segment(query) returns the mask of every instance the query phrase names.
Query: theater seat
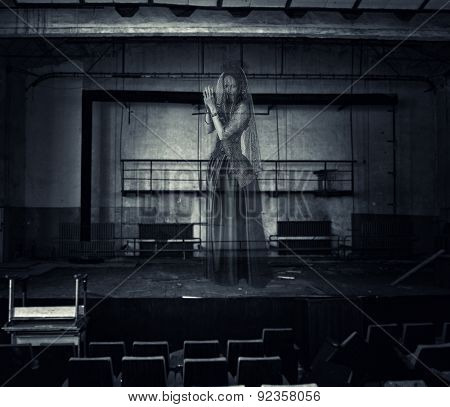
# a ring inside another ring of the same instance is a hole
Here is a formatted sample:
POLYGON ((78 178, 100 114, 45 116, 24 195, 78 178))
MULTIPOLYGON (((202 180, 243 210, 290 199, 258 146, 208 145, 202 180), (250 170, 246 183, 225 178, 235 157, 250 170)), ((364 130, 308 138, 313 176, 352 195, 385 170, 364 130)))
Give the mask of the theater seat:
POLYGON ((69 344, 55 344, 51 345, 44 345, 33 347, 35 357, 37 358, 39 365, 38 374, 40 386, 61 386, 67 377, 69 363, 69 359, 76 356, 76 349, 75 345, 69 344))
POLYGON ((361 335, 355 331, 351 334, 341 343, 333 354, 329 357, 328 361, 336 365, 348 366, 352 371, 352 376, 351 385, 362 385, 367 381, 372 379, 371 373, 376 363, 376 355, 371 350, 367 343, 361 335))
POLYGON ((310 365, 310 370, 312 370, 318 365, 323 362, 328 362, 334 353, 338 350, 339 346, 338 344, 334 342, 331 338, 327 338, 322 344, 321 346, 314 357, 310 365))
POLYGON ((368 344, 375 347, 380 348, 390 347, 397 343, 395 341, 400 341, 401 337, 401 327, 397 324, 384 324, 380 325, 368 325, 366 340, 368 344))
POLYGON ((68 379, 67 383, 69 387, 110 387, 115 386, 118 384, 116 379, 113 374, 111 357, 100 357, 98 358, 72 358, 69 360, 68 379))
POLYGON ((217 358, 221 356, 220 351, 219 340, 207 340, 203 341, 184 341, 184 359, 189 358, 189 359, 202 358, 217 358))
POLYGON ((435 375, 434 380, 432 384, 436 386, 446 386, 446 387, 450 386, 450 371, 440 371, 433 369, 432 370, 435 375))
POLYGON ((227 360, 223 356, 218 358, 208 358, 184 359, 183 372, 183 385, 186 387, 198 386, 203 387, 209 386, 213 387, 220 386, 227 386, 234 383, 233 382, 227 371, 227 360))
POLYGON ((113 369, 115 375, 118 376, 121 371, 121 364, 122 358, 126 355, 125 342, 90 342, 89 347, 89 357, 95 358, 100 357, 110 357, 112 361, 113 369))
POLYGON ((36 360, 33 360, 33 353, 31 345, 23 344, 24 345, 0 344, 0 386, 31 386, 36 385, 36 373, 38 365, 36 360))
POLYGON ((352 374, 352 369, 346 366, 338 365, 329 362, 330 359, 338 349, 339 345, 335 343, 329 338, 327 338, 319 349, 312 362, 308 370, 302 378, 301 382, 305 384, 312 383, 317 383, 318 386, 323 387, 342 387, 349 386, 352 374))
POLYGON ((400 381, 386 381, 383 386, 384 387, 427 387, 426 383, 424 381, 420 380, 404 380, 400 381))
POLYGON ((278 355, 274 357, 253 358, 245 357, 239 357, 236 381, 238 385, 243 385, 249 387, 257 387, 266 384, 277 385, 288 384, 282 373, 282 364, 281 359, 278 355))
POLYGON ((264 353, 269 354, 278 351, 282 347, 289 345, 294 345, 294 332, 292 328, 264 328, 262 334, 262 338, 264 346, 264 353))
POLYGON ((441 339, 443 343, 450 343, 450 322, 446 322, 443 324, 442 337, 441 339))
POLYGON ((136 357, 124 357, 122 360, 122 386, 127 387, 164 387, 168 385, 167 371, 165 363, 165 359, 163 356, 147 357, 136 357))
POLYGON ((445 344, 433 345, 419 345, 416 350, 414 354, 414 367, 419 368, 426 368, 417 360, 419 360, 427 367, 436 369, 440 371, 446 371, 450 370, 450 342, 445 344))
POLYGON ((228 369, 230 373, 234 376, 236 375, 237 371, 238 358, 242 356, 243 357, 264 357, 264 350, 263 343, 262 339, 256 339, 252 340, 228 340, 227 345, 227 353, 228 369))
POLYGON ((414 352, 418 345, 423 344, 433 344, 435 341, 435 328, 433 323, 428 322, 426 323, 407 323, 403 324, 402 339, 403 344, 410 352, 414 352))
POLYGON ((408 370, 403 361, 401 354, 398 350, 400 345, 401 331, 401 327, 397 324, 385 324, 383 325, 369 325, 367 332, 367 340, 371 353, 376 356, 373 361, 369 378, 372 381, 384 382, 390 380, 404 379, 408 377, 408 370))
POLYGON ((352 370, 347 366, 339 365, 322 360, 315 363, 314 368, 306 375, 305 380, 302 380, 302 383, 316 383, 320 387, 345 387, 350 386, 351 381, 352 377, 352 370))
POLYGON ((294 339, 294 332, 292 328, 264 328, 262 334, 262 336, 265 356, 280 356, 282 363, 282 372, 283 374, 291 384, 297 383, 298 369, 298 349, 295 344, 294 339))
POLYGON ((164 341, 147 342, 135 341, 132 346, 132 356, 141 357, 147 357, 164 356, 165 362, 166 372, 168 372, 170 368, 169 363, 169 347, 168 342, 164 341))

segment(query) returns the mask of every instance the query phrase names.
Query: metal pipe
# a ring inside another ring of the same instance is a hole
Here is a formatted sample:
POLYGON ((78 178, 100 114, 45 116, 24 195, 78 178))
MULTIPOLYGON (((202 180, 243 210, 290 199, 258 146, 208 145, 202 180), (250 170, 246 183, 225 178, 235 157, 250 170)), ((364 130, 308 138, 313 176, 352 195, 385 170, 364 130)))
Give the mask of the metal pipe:
POLYGON ((9 278, 9 292, 8 311, 8 322, 12 322, 11 321, 13 317, 14 309, 14 280, 13 278, 9 278))
POLYGON ((86 315, 87 309, 87 279, 88 279, 87 275, 84 275, 83 278, 83 301, 84 311, 84 315, 86 315))
MULTIPOLYGON (((356 163, 356 160, 260 160, 264 163, 281 163, 279 162, 286 163, 321 163, 325 162, 332 163, 352 163, 352 162, 356 163)), ((187 160, 177 159, 172 160, 168 159, 122 159, 121 162, 162 162, 167 163, 171 162, 176 163, 185 163, 187 162, 192 163, 196 163, 200 162, 207 163, 209 160, 203 160, 191 159, 187 160)), ((134 168, 128 170, 135 170, 134 168)), ((196 171, 195 169, 191 171, 196 171)))
POLYGON ((78 315, 79 299, 79 277, 77 274, 75 277, 75 321, 79 320, 78 319, 78 315))
POLYGON ((24 278, 21 282, 22 294, 22 306, 24 307, 26 306, 27 298, 27 282, 28 278, 24 278))
MULTIPOLYGON (((94 78, 114 79, 118 78, 133 79, 190 79, 194 80, 203 79, 215 79, 221 74, 220 72, 210 73, 184 73, 160 72, 148 73, 144 72, 128 73, 105 72, 103 73, 91 73, 88 75, 94 78)), ((269 79, 292 80, 351 80, 360 79, 362 75, 348 74, 271 74, 249 74, 245 75, 250 79, 269 79)), ((375 81, 398 81, 423 82, 434 88, 434 84, 427 76, 409 75, 366 75, 362 80, 375 81)), ((78 72, 54 72, 47 73, 36 78, 27 88, 27 90, 36 86, 40 83, 47 80, 59 78, 84 78, 85 74, 78 72)))
POLYGON ((397 174, 396 151, 396 107, 393 103, 392 108, 392 116, 392 129, 393 135, 392 133, 393 155, 393 214, 396 215, 397 213, 397 174))

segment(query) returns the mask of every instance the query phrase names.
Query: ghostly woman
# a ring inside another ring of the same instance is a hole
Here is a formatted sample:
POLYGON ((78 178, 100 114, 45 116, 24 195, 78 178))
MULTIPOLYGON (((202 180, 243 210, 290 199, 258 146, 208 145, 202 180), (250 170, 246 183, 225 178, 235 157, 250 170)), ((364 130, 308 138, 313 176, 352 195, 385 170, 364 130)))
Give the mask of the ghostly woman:
POLYGON ((224 285, 234 285, 245 279, 250 286, 264 286, 267 278, 267 266, 265 258, 266 242, 261 216, 261 199, 257 175, 262 170, 252 97, 248 91, 248 83, 244 71, 239 67, 226 70, 220 76, 215 90, 211 87, 205 88, 203 94, 207 112, 205 118, 207 133, 216 135, 216 144, 209 161, 207 179, 207 277, 217 283, 224 285))

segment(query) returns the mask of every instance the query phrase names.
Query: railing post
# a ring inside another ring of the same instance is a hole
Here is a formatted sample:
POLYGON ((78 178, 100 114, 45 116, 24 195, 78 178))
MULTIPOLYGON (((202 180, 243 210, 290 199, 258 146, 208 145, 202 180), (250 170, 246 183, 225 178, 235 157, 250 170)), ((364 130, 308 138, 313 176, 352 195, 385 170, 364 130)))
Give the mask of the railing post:
POLYGON ((351 192, 353 196, 354 193, 354 160, 352 160, 351 165, 351 192))
POLYGON ((201 195, 202 189, 202 164, 201 160, 198 161, 199 165, 199 189, 201 195))
POLYGON ((75 280, 75 321, 79 320, 78 319, 78 315, 79 299, 79 275, 76 275, 74 276, 75 280))
POLYGON ((14 289, 14 279, 8 277, 9 281, 9 290, 8 309, 8 322, 11 322, 13 317, 14 311, 14 298, 15 294, 14 289))
POLYGON ((24 307, 26 306, 27 298, 27 287, 28 277, 26 277, 21 280, 22 298, 22 306, 24 307))
POLYGON ((275 195, 278 196, 278 161, 275 161, 275 195))
POLYGON ((125 163, 122 159, 121 162, 121 178, 122 176, 121 183, 121 190, 122 196, 125 190, 125 163))
POLYGON ((397 141, 396 140, 396 106, 394 103, 392 106, 392 134, 393 158, 392 156, 393 164, 393 168, 392 172, 393 178, 393 203, 392 201, 393 209, 393 214, 397 216, 397 172, 396 145, 397 141))
POLYGON ((153 161, 150 161, 150 190, 152 193, 153 189, 153 161))
POLYGON ((87 279, 88 279, 87 275, 84 275, 83 278, 83 298, 84 314, 86 314, 87 304, 87 279))

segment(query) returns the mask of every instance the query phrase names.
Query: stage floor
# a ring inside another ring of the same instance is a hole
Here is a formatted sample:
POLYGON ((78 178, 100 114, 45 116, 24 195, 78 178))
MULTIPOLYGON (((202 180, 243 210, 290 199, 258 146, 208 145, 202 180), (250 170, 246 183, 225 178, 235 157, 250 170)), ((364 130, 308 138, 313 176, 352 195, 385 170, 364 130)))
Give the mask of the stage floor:
MULTIPOLYGON (((393 288, 390 283, 413 267, 417 262, 359 260, 343 261, 330 258, 311 258, 307 259, 315 271, 303 264, 296 257, 276 257, 267 259, 271 267, 273 277, 265 288, 256 288, 248 286, 243 280, 236 286, 226 287, 217 285, 204 278, 205 263, 203 259, 156 258, 144 265, 145 259, 116 259, 97 264, 76 264, 65 262, 42 262, 32 261, 0 265, 0 274, 4 275, 11 274, 31 277, 28 287, 28 298, 72 298, 74 293, 73 275, 79 273, 87 273, 89 277, 88 288, 89 298, 100 298, 108 295, 117 298, 166 298, 195 297, 206 298, 265 297, 310 297, 373 296, 450 295, 450 290, 436 282, 435 274, 432 267, 420 271, 393 288)), ((0 298, 7 298, 7 281, 3 278, 0 282, 0 298)), ((21 287, 16 287, 17 296, 21 287)))

